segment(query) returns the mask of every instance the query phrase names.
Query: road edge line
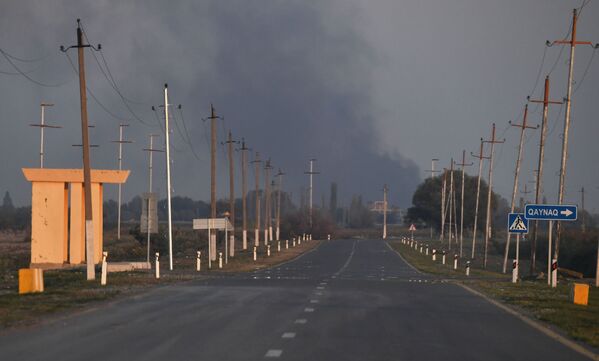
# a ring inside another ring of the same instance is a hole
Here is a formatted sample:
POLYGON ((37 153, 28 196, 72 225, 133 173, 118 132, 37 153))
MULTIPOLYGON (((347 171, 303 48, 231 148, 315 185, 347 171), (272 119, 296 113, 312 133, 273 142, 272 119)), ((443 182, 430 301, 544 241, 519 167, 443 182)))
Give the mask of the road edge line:
POLYGON ((491 304, 516 317, 528 325, 541 332, 552 339, 592 360, 599 361, 599 355, 576 342, 556 332, 547 326, 523 314, 508 306, 503 304, 476 290, 460 282, 452 282, 469 292, 484 299, 491 304))
POLYGON ((399 256, 401 260, 402 260, 411 268, 419 274, 423 275, 426 273, 424 273, 418 269, 406 260, 405 259, 402 255, 389 244, 389 241, 384 241, 388 248, 399 256))

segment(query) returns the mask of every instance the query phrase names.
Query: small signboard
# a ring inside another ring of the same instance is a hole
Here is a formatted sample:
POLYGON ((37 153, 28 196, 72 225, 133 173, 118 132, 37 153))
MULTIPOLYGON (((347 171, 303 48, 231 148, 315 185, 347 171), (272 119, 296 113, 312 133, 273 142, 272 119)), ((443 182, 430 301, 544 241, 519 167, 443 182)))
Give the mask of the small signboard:
POLYGON ((508 213, 508 233, 524 234, 528 233, 528 219, 525 218, 523 213, 508 213))
POLYGON ((158 233, 158 226, 157 203, 157 197, 156 193, 142 193, 142 211, 140 223, 140 233, 148 233, 148 228, 150 233, 154 234, 158 233))
POLYGON ((416 228, 414 224, 411 224, 409 228, 409 231, 416 231, 416 228))
POLYGON ((565 221, 577 221, 577 205, 556 205, 534 204, 527 204, 525 208, 525 218, 532 220, 542 220, 565 221))
POLYGON ((225 230, 225 226, 227 231, 232 231, 233 228, 228 218, 209 218, 205 219, 193 219, 193 230, 206 230, 210 229, 217 230, 225 230))

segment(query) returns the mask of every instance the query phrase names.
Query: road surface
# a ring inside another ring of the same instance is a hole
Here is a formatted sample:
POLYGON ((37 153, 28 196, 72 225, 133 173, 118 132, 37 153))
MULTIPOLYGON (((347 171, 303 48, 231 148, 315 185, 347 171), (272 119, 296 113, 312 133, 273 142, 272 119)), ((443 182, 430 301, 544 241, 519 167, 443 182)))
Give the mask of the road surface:
POLYGON ((366 360, 545 360, 574 361, 587 359, 502 310, 456 285, 416 272, 381 240, 338 240, 327 242, 297 259, 272 269, 215 278, 160 288, 101 307, 92 311, 50 322, 34 328, 13 331, 0 335, 0 360, 67 360, 88 361, 131 360, 321 360, 331 361, 366 360))

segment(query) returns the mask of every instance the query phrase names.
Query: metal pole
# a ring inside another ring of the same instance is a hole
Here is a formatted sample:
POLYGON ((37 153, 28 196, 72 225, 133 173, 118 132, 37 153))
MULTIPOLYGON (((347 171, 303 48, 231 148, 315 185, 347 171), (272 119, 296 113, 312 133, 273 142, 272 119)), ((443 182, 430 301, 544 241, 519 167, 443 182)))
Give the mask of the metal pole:
POLYGON ((309 200, 309 220, 310 228, 312 228, 312 218, 313 198, 313 163, 314 159, 310 159, 310 176, 309 195, 310 199, 309 200))
POLYGON ((388 188, 386 184, 385 183, 383 190, 384 195, 383 206, 383 239, 387 239, 387 196, 388 188))
POLYGON ((449 201, 449 224, 448 245, 448 249, 451 250, 452 237, 453 211, 453 199, 454 185, 453 181, 454 161, 452 157, 451 159, 450 172, 450 180, 449 201))
POLYGON ((242 137, 242 149, 241 147, 242 155, 242 215, 243 221, 242 219, 243 236, 242 234, 243 240, 243 250, 247 250, 247 206, 246 202, 247 192, 247 149, 245 143, 245 141, 242 137))
POLYGON ((442 189, 441 196, 441 227, 440 240, 444 242, 445 224, 445 206, 446 196, 445 198, 446 190, 446 180, 447 172, 444 168, 443 175, 442 189))
MULTIPOLYGON (((233 145, 232 134, 229 130, 227 144, 228 142, 229 174, 229 184, 230 188, 229 201, 229 205, 230 221, 232 225, 232 239, 233 245, 231 246, 231 250, 234 251, 235 233, 235 202, 234 179, 233 152, 233 145)), ((230 239, 226 238, 226 242, 228 243, 230 239)), ((227 254, 226 257, 225 255, 226 261, 227 264, 227 254)))
POLYGON ((168 111, 169 107, 168 98, 168 87, 166 83, 164 86, 164 102, 165 124, 165 140, 166 162, 167 191, 168 231, 169 253, 169 269, 173 271, 173 262, 172 239, 172 219, 171 196, 171 186, 170 163, 170 140, 169 135, 170 131, 169 124, 169 115, 168 111))

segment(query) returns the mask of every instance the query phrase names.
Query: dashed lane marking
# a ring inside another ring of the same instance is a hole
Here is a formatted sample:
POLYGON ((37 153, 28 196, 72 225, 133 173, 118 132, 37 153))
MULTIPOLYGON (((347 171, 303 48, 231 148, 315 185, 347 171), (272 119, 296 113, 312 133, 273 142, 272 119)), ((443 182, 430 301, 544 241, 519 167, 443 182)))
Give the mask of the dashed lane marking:
POLYGON ((297 324, 305 324, 307 323, 307 319, 296 319, 294 323, 297 324))
POLYGON ((283 333, 281 337, 285 339, 288 339, 295 338, 296 334, 297 333, 291 332, 286 332, 284 333, 283 333))
POLYGON ((311 313, 309 312, 314 312, 314 308, 313 308, 308 307, 304 309, 304 312, 311 313))
POLYGON ((316 304, 314 303, 319 303, 319 301, 315 299, 311 300, 310 299, 310 303, 316 304))
POLYGON ((281 356, 283 351, 279 349, 269 349, 265 355, 265 357, 270 358, 277 358, 281 356))

